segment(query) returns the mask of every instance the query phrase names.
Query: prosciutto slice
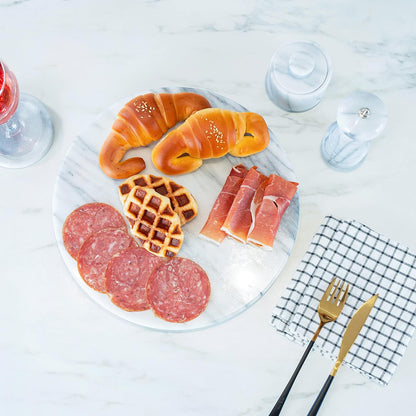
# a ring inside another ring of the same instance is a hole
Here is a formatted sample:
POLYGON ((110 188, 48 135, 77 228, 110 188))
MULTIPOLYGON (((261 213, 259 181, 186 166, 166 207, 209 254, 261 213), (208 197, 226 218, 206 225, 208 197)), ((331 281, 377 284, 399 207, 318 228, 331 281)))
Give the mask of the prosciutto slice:
POLYGON ((262 184, 268 178, 258 171, 256 167, 252 167, 248 172, 241 185, 225 220, 221 230, 225 232, 232 237, 244 243, 245 242, 252 223, 251 205, 256 192, 262 184))
POLYGON ((267 248, 271 249, 279 226, 283 215, 297 191, 297 187, 298 183, 294 182, 290 182, 273 173, 268 180, 261 203, 256 206, 252 206, 252 215, 253 221, 248 234, 247 242, 267 248))
POLYGON ((207 220, 200 232, 201 235, 216 243, 220 244, 223 241, 227 234, 223 231, 221 229, 227 217, 228 213, 244 179, 246 177, 248 170, 244 165, 240 164, 231 169, 230 173, 227 179, 211 210, 207 220))

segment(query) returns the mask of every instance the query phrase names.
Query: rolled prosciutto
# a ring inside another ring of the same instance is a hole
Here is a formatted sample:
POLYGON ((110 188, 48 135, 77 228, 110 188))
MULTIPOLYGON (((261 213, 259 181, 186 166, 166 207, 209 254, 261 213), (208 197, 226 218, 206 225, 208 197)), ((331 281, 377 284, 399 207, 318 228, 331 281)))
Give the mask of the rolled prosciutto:
POLYGON ((222 227, 220 229, 232 237, 242 242, 246 242, 247 237, 252 223, 252 218, 251 207, 253 199, 257 191, 267 179, 267 177, 257 170, 257 167, 252 167, 248 172, 242 183, 234 200, 222 227))
POLYGON ((247 242, 260 246, 271 249, 283 215, 294 196, 297 190, 298 183, 294 182, 290 182, 273 173, 268 179, 264 192, 261 203, 254 206, 252 204, 252 223, 247 238, 247 242))
POLYGON ((228 213, 244 179, 246 177, 248 170, 244 165, 240 164, 231 169, 230 173, 226 180, 224 185, 213 206, 206 222, 200 232, 201 235, 216 243, 220 244, 226 236, 226 232, 221 229, 227 217, 228 213))

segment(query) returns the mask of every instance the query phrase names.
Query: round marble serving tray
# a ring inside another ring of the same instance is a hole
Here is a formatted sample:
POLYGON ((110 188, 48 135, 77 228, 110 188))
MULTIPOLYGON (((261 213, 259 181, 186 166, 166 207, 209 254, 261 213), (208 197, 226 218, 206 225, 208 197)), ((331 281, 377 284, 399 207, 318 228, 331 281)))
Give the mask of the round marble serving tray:
MULTIPOLYGON (((287 157, 274 134, 270 131, 271 141, 266 150, 250 157, 236 158, 228 155, 221 158, 204 161, 203 166, 193 173, 171 177, 177 182, 189 189, 196 199, 199 210, 198 216, 183 227, 185 237, 179 256, 189 258, 197 262, 208 274, 211 284, 211 298, 205 311, 197 318, 187 323, 177 324, 166 322, 154 316, 153 311, 129 312, 120 309, 111 302, 107 295, 95 291, 86 285, 78 273, 76 261, 69 256, 64 247, 62 239, 62 227, 66 217, 73 210, 83 204, 94 201, 108 203, 123 212, 118 195, 118 181, 107 177, 101 170, 98 163, 99 151, 110 130, 118 112, 131 97, 119 101, 107 109, 82 133, 75 138, 69 149, 60 169, 56 182, 53 203, 53 215, 54 227, 59 249, 72 276, 92 299, 107 310, 128 321, 152 329, 164 331, 187 331, 206 328, 223 322, 246 310, 264 295, 273 283, 286 263, 293 246, 297 232, 299 212, 298 192, 283 217, 276 238, 273 250, 267 250, 239 243, 231 239, 227 239, 219 246, 199 236, 199 232, 207 219, 209 212, 233 165, 242 163, 248 168, 255 165, 264 174, 276 173, 288 180, 297 181, 287 157)), ((171 87, 145 91, 156 93, 164 92, 173 93, 183 91, 199 93, 208 99, 212 107, 216 107, 239 111, 249 111, 236 102, 212 92, 194 88, 171 87)), ((154 167, 151 161, 151 152, 153 145, 129 151, 129 157, 138 154, 147 162, 144 174, 162 175, 154 167)))

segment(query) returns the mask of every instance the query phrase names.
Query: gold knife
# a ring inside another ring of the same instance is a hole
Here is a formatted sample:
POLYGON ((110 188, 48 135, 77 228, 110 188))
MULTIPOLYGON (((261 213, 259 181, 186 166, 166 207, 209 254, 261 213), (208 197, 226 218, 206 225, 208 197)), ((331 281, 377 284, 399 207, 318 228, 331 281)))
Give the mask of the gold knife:
POLYGON ((308 416, 313 416, 317 415, 319 409, 332 382, 342 362, 352 346, 365 323, 378 297, 378 294, 376 294, 362 305, 355 313, 351 319, 345 331, 338 356, 337 360, 330 374, 320 392, 311 409, 308 414, 308 416))

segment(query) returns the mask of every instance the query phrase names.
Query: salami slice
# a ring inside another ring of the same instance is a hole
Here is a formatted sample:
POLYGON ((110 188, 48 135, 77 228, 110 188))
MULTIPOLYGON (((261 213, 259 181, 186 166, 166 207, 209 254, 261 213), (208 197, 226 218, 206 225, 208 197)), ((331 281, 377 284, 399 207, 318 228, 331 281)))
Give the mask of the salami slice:
POLYGON ((152 254, 143 248, 139 247, 130 247, 114 255, 108 263, 105 273, 105 289, 111 300, 114 304, 123 309, 129 311, 142 311, 150 309, 146 296, 146 284, 149 277, 153 270, 165 260, 152 254))
POLYGON ((154 270, 147 281, 146 290, 147 299, 155 315, 167 321, 181 323, 189 321, 200 315, 206 308, 210 295, 210 283, 207 275, 203 269, 196 263, 191 260, 185 258, 175 257, 163 263, 154 270))
POLYGON ((105 293, 105 270, 111 258, 117 253, 129 247, 137 246, 136 241, 124 230, 107 228, 90 235, 82 245, 78 255, 78 269, 81 276, 86 283, 92 288, 100 292, 105 293))
POLYGON ((114 208, 108 204, 97 202, 93 202, 82 205, 70 213, 66 219, 63 226, 63 238, 64 246, 73 259, 77 259, 78 253, 84 241, 91 235, 97 231, 107 228, 118 228, 127 230, 126 222, 121 214, 114 208))

